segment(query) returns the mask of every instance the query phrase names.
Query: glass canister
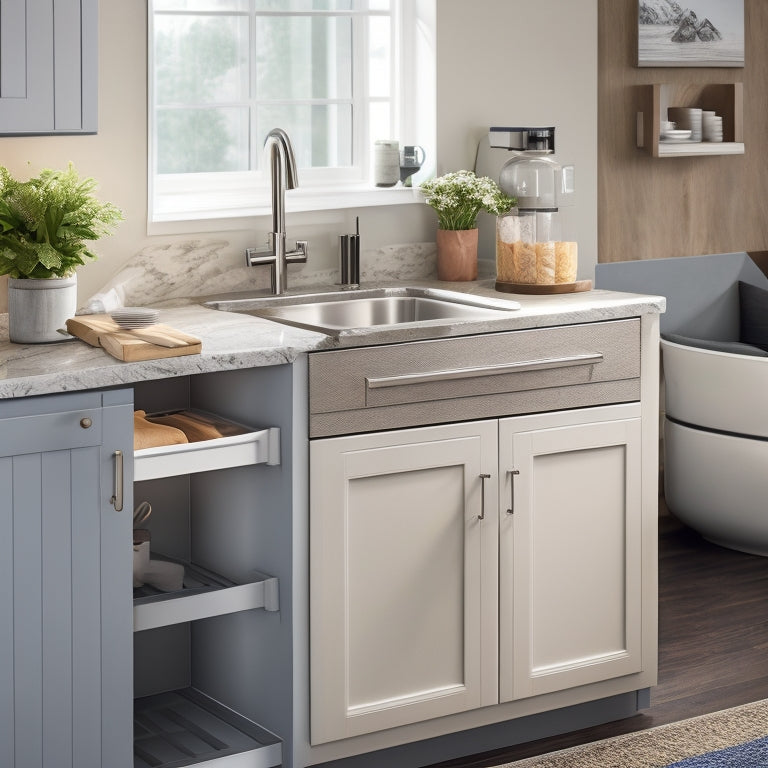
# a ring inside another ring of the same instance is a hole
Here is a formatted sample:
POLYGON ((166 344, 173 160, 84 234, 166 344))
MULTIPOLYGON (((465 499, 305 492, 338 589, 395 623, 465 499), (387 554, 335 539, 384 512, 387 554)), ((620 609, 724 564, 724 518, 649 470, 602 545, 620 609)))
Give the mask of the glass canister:
POLYGON ((502 282, 517 283, 536 283, 536 269, 536 219, 535 212, 512 209, 508 214, 497 217, 496 230, 496 252, 497 280, 502 282))
POLYGON ((497 218, 496 235, 497 282, 525 285, 555 285, 575 282, 577 273, 577 243, 562 239, 560 218, 556 210, 528 210, 514 209, 507 214, 497 218))
POLYGON ((564 284, 576 282, 577 274, 577 245, 575 241, 564 240, 562 232, 562 220, 557 210, 541 210, 536 212, 537 236, 536 248, 537 258, 537 284, 564 284))

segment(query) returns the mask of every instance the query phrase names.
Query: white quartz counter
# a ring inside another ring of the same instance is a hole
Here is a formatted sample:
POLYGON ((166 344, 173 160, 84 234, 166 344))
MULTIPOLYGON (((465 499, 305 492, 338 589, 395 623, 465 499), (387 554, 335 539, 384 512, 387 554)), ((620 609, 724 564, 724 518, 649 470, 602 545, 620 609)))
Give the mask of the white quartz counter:
MULTIPOLYGON (((246 315, 209 309, 188 301, 184 306, 164 306, 160 303, 160 322, 200 337, 202 341, 202 354, 131 363, 118 361, 99 348, 91 347, 79 340, 64 340, 58 343, 35 345, 12 344, 8 341, 7 316, 0 314, 0 398, 12 398, 105 387, 193 374, 291 363, 300 355, 314 350, 332 348, 339 343, 331 337, 246 315)), ((344 345, 386 343, 450 335, 463 335, 617 319, 665 311, 665 298, 598 290, 580 293, 549 296, 530 296, 500 293, 493 290, 493 279, 470 283, 447 283, 417 279, 406 284, 453 290, 519 302, 521 308, 491 321, 472 321, 454 322, 427 334, 415 323, 385 331, 362 331, 343 340, 344 345)), ((385 286, 365 284, 364 288, 385 286)), ((313 292, 303 287, 302 292, 313 292)))

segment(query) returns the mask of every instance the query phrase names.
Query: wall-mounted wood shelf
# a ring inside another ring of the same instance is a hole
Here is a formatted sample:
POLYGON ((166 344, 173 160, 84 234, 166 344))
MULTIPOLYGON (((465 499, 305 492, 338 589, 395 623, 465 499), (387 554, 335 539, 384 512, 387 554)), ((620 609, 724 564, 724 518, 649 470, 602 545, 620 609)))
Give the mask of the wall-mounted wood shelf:
POLYGON ((743 83, 727 83, 723 84, 655 84, 638 86, 642 93, 639 102, 643 109, 637 113, 637 145, 654 157, 689 157, 744 154, 743 131, 743 83), (668 107, 698 107, 704 110, 712 110, 723 118, 723 142, 666 142, 661 139, 660 132, 661 121, 666 120, 668 107))

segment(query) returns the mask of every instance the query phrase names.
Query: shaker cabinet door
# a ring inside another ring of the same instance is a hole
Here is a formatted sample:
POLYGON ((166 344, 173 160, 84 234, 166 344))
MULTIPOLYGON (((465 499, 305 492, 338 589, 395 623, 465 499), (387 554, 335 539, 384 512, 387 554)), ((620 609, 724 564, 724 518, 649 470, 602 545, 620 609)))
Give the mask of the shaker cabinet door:
POLYGON ((503 420, 500 427, 500 457, 503 486, 500 537, 500 697, 502 702, 551 692, 641 671, 642 665, 641 642, 641 553, 640 418, 611 420, 611 407, 503 420))
POLYGON ((497 702, 497 476, 497 423, 490 421, 318 440, 310 445, 310 587, 311 743, 317 744, 485 706, 497 702))
POLYGON ((98 0, 8 0, 0 3, 0 135, 72 133, 95 133, 97 128, 98 28, 98 0))
MULTIPOLYGON (((130 459, 132 446, 132 405, 123 403, 105 406, 99 393, 32 398, 22 404, 49 410, 35 414, 5 413, 21 401, 0 405, 0 664, 0 765, 36 768, 129 768, 132 764, 132 687, 131 486, 124 486, 123 511, 116 511, 110 500, 115 493, 115 451, 120 450, 130 459)), ((126 393, 114 392, 103 395, 113 401, 130 397, 126 393)), ((130 482, 130 465, 125 465, 126 479, 130 482)))

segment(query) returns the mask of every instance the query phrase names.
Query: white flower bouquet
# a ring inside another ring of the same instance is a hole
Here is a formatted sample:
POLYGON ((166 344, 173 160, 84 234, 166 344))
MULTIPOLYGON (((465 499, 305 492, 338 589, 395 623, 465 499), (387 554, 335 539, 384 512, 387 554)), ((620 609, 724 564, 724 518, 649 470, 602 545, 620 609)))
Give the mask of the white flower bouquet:
POLYGON ((420 187, 426 198, 426 203, 436 210, 438 217, 438 227, 443 230, 467 230, 475 228, 477 215, 482 210, 498 216, 507 212, 516 204, 516 200, 505 195, 490 177, 479 177, 469 170, 453 172, 423 183, 420 187))

